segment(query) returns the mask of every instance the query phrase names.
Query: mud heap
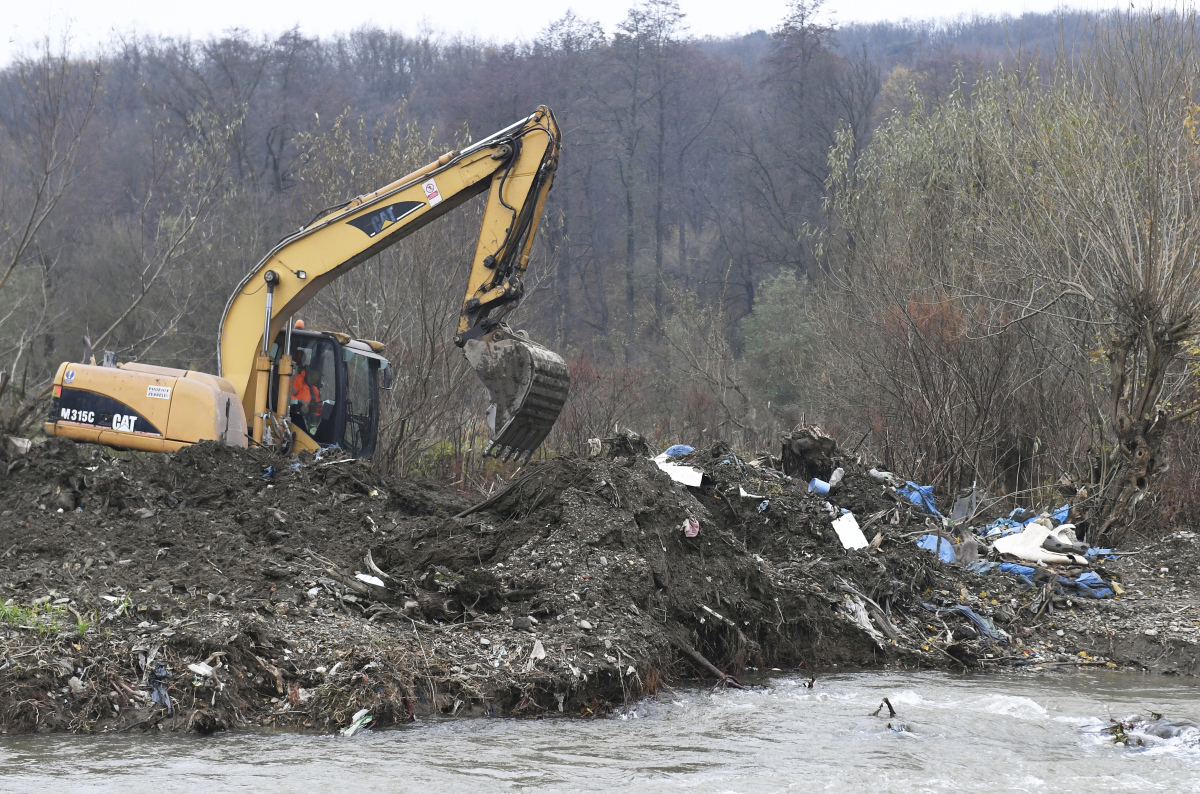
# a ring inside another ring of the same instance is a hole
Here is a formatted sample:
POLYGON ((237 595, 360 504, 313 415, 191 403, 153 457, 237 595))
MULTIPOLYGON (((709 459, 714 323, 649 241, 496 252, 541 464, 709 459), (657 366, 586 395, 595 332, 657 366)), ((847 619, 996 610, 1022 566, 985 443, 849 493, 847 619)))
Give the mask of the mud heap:
POLYGON ((813 465, 843 469, 842 481, 826 496, 770 466, 771 460, 746 461, 722 445, 674 458, 673 476, 654 462, 638 439, 607 440, 587 459, 557 458, 531 464, 495 496, 478 505, 434 483, 382 480, 366 462, 327 456, 289 459, 205 443, 170 455, 131 454, 54 439, 5 464, 0 515, 0 653, 0 731, 106 731, 159 727, 207 732, 258 723, 324 730, 374 721, 378 726, 411 720, 421 714, 598 714, 655 692, 664 681, 700 677, 735 686, 746 668, 807 670, 884 665, 967 668, 1014 658, 1022 621, 994 599, 975 599, 975 610, 947 610, 966 596, 963 569, 944 566, 913 542, 936 521, 872 478, 861 462, 832 453, 813 465), (848 510, 855 515, 870 546, 848 551, 831 524, 848 510))

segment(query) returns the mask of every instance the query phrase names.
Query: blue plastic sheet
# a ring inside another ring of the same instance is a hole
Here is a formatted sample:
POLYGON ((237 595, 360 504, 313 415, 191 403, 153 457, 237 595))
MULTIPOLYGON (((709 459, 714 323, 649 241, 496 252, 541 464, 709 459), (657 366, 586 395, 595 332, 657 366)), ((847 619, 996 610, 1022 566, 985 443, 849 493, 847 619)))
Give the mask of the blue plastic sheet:
POLYGON ((1085 553, 1085 556, 1089 558, 1102 557, 1105 559, 1113 560, 1118 559, 1118 557, 1111 548, 1107 548, 1089 547, 1085 553))
MULTIPOLYGON (((1099 599, 1112 597, 1114 593, 1109 583, 1103 580, 1099 574, 1093 571, 1081 573, 1074 581, 1064 576, 1058 576, 1058 584, 1070 590, 1075 590, 1080 596, 1099 599)), ((1015 576, 1028 586, 1033 586, 1032 576, 1036 570, 1034 567, 1010 562, 998 563, 986 561, 977 561, 967 566, 968 570, 976 574, 985 575, 997 570, 1015 576)))
POLYGON ((1033 575, 1036 568, 1015 563, 1002 563, 998 566, 1001 571, 1029 577, 1033 575))
POLYGON ((941 517, 941 513, 937 510, 933 494, 933 486, 922 486, 908 480, 905 487, 897 489, 897 493, 906 498, 912 503, 920 507, 928 513, 941 517))
POLYGON ((984 537, 1004 536, 1020 532, 1023 528, 1023 524, 1008 518, 1002 517, 995 520, 984 527, 982 533, 984 537))
POLYGON ((1072 584, 1077 588, 1079 595, 1094 598, 1108 598, 1113 596, 1114 592, 1109 585, 1094 570, 1080 574, 1072 584))
POLYGON ((1059 524, 1068 522, 1070 506, 1069 504, 1065 504, 1054 511, 1053 516, 1054 520, 1059 524))
POLYGON ((683 444, 676 444, 667 449, 664 454, 670 457, 687 454, 694 451, 694 447, 683 444))
POLYGON ((947 540, 937 535, 929 534, 920 537, 917 541, 917 545, 921 548, 937 554, 942 562, 951 563, 956 562, 956 556, 952 544, 947 540))
POLYGON ((1013 575, 1029 588, 1035 585, 1031 577, 1035 570, 1033 567, 1012 563, 1002 563, 998 566, 1000 571, 1013 575))
POLYGON ((1002 563, 981 560, 968 564, 967 569, 971 572, 980 575, 986 575, 998 570, 1002 572, 1011 574, 1028 586, 1033 586, 1032 576, 1034 568, 1013 563, 1002 563))

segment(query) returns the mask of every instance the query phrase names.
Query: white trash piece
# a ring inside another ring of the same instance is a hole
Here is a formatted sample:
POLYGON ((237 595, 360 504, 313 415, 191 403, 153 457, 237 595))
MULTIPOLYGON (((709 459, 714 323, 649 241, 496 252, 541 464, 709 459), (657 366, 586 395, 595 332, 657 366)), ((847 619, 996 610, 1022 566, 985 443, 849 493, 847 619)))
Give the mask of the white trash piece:
POLYGON ((845 473, 844 469, 841 467, 837 467, 831 474, 828 483, 830 489, 836 488, 840 483, 844 477, 845 473))
POLYGON ((699 487, 703 478, 703 470, 697 467, 678 464, 670 462, 667 455, 663 453, 653 459, 657 466, 663 471, 674 481, 692 487, 699 487))
POLYGON ((1039 519, 1027 524, 1022 532, 999 538, 992 544, 992 548, 999 553, 1011 555, 1030 562, 1050 564, 1060 563, 1073 564, 1087 564, 1086 558, 1075 554, 1051 552, 1042 547, 1047 537, 1053 536, 1064 543, 1072 544, 1078 542, 1074 533, 1074 525, 1064 524, 1054 530, 1045 525, 1050 522, 1039 519))
POLYGON ((205 677, 209 677, 213 675, 214 669, 213 667, 203 662, 187 664, 188 669, 198 676, 205 677))
POLYGON ((845 549, 850 550, 866 548, 869 544, 852 513, 846 513, 831 523, 845 549))
POLYGON ((352 737, 365 727, 369 725, 374 721, 368 710, 364 708, 359 711, 352 717, 349 725, 340 731, 344 737, 352 737))

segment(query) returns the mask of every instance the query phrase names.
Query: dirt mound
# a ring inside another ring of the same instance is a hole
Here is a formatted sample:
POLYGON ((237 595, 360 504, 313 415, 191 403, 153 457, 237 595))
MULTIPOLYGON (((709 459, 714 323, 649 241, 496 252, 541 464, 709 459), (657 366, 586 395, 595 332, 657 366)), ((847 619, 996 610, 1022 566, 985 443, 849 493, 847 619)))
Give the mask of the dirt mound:
MULTIPOLYGON (((597 457, 552 459, 529 466, 507 487, 477 506, 436 483, 382 480, 368 463, 327 454, 292 458, 204 443, 170 455, 131 454, 54 439, 5 465, 0 516, 0 730, 116 730, 157 725, 206 732, 253 723, 329 729, 367 707, 379 724, 406 721, 421 713, 596 714, 655 691, 663 680, 712 676, 732 685, 742 669, 893 665, 964 668, 1044 656, 1016 650, 1042 622, 1024 627, 1017 602, 1044 592, 1003 576, 979 577, 916 547, 915 538, 942 527, 850 458, 829 453, 820 465, 842 469, 843 478, 829 494, 810 493, 807 483, 720 445, 675 458, 693 485, 679 483, 635 444, 615 439, 600 443, 597 457), (852 511, 870 546, 848 551, 831 524, 852 511)), ((1080 611, 1081 644, 1095 617, 1080 611)), ((1055 594, 1053 607, 1083 610, 1055 594)))

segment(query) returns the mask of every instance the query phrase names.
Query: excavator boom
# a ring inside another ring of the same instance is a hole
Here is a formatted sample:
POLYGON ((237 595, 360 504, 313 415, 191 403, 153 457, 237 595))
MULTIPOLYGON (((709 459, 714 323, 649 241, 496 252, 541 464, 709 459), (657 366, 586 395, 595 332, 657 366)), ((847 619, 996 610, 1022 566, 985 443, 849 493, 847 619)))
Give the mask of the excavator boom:
POLYGON ((235 385, 258 439, 267 430, 268 346, 292 317, 328 283, 478 194, 488 193, 455 340, 466 352, 492 397, 493 441, 488 453, 529 456, 546 437, 569 392, 569 374, 560 356, 512 333, 501 321, 524 295, 523 281, 536 229, 558 163, 560 135, 551 111, 543 106, 530 116, 462 150, 449 152, 434 162, 370 194, 360 196, 334 209, 279 243, 239 285, 226 306, 221 326, 219 357, 221 375, 235 385), (476 365, 484 357, 488 365, 476 365))

